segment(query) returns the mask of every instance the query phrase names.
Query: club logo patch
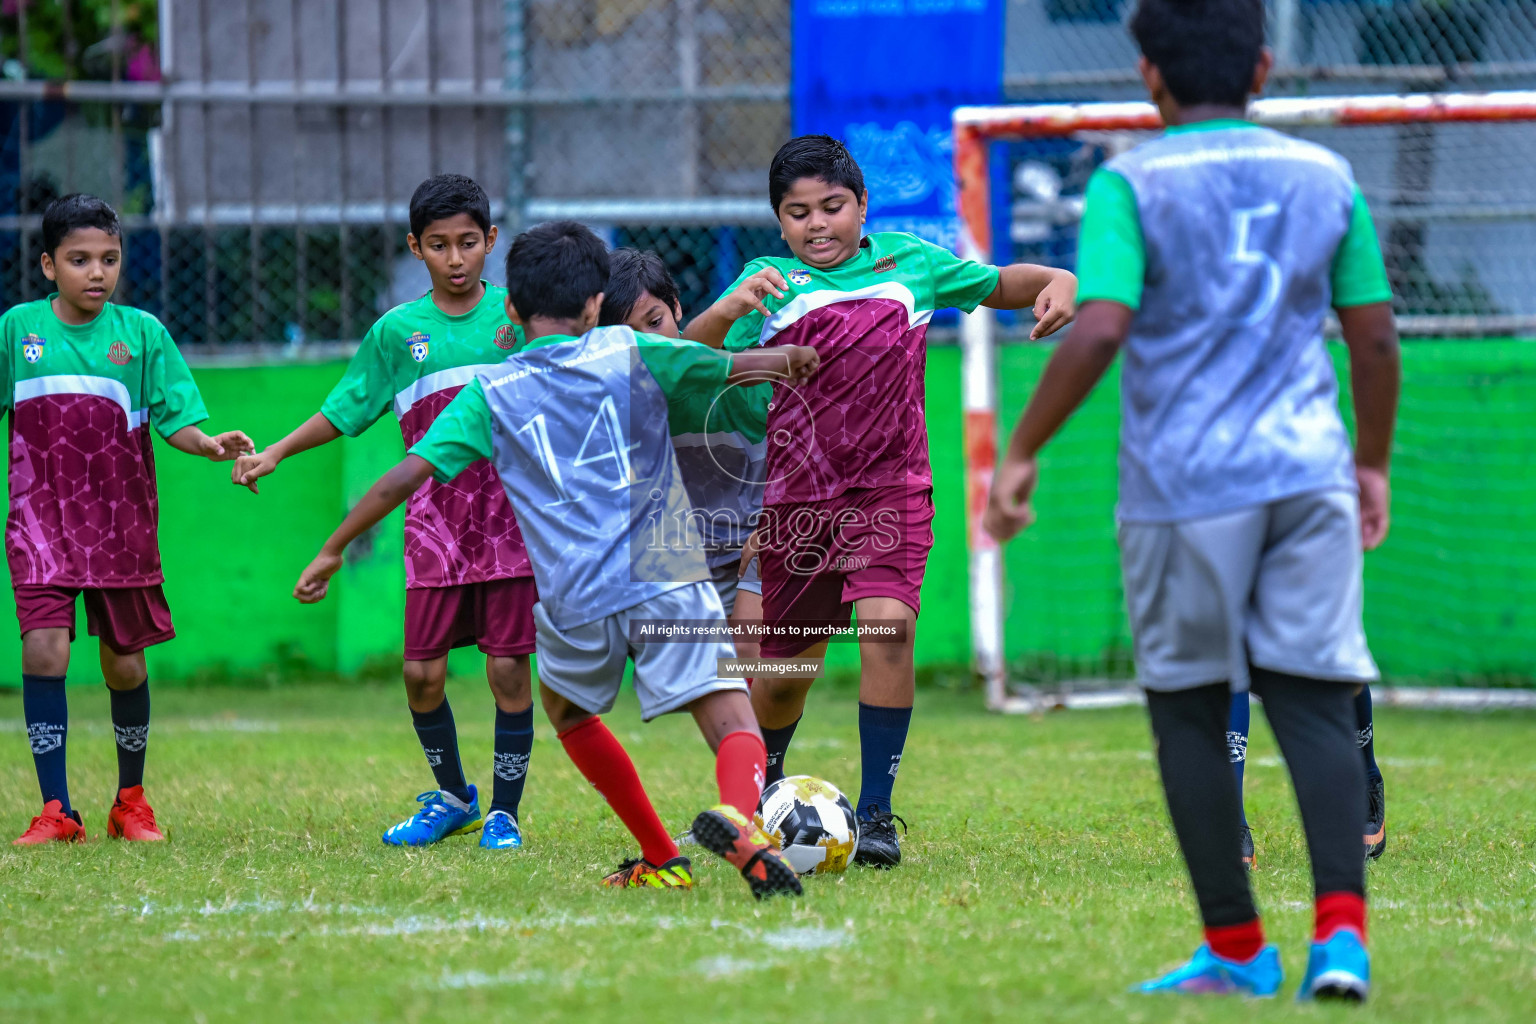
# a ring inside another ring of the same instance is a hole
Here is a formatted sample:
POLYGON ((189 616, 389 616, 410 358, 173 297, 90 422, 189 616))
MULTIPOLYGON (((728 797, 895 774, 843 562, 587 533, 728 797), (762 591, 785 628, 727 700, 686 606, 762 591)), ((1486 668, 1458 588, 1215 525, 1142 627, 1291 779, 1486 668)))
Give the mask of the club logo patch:
POLYGON ((788 278, 790 283, 798 286, 802 286, 811 282, 811 273, 806 269, 800 268, 789 271, 788 278))
POLYGON ((410 354, 415 362, 421 363, 426 360, 429 350, 429 335, 422 332, 415 332, 407 339, 410 354))
POLYGON ((39 722, 28 726, 28 736, 31 749, 33 753, 38 755, 47 753, 62 747, 66 733, 65 726, 57 724, 39 722))
POLYGON ((120 366, 126 365, 132 358, 132 353, 127 345, 120 340, 113 342, 108 351, 107 358, 114 364, 120 366))
POLYGON ((506 781, 514 781, 524 776, 526 772, 530 755, 526 754, 506 753, 499 753, 494 755, 494 773, 497 777, 506 781))
POLYGON ((499 348, 505 350, 512 350, 517 344, 514 326, 510 324, 504 324, 497 329, 494 338, 494 344, 499 348))
POLYGON ((28 334, 22 339, 23 355, 26 362, 33 365, 38 362, 42 356, 46 342, 43 338, 34 334, 28 334))
POLYGON ((146 747, 149 730, 148 724, 142 726, 114 726, 114 730, 117 744, 123 750, 129 752, 143 751, 146 747))
POLYGON ((873 273, 882 273, 895 270, 897 266, 896 258, 892 255, 887 255, 882 257, 875 262, 873 269, 873 273))

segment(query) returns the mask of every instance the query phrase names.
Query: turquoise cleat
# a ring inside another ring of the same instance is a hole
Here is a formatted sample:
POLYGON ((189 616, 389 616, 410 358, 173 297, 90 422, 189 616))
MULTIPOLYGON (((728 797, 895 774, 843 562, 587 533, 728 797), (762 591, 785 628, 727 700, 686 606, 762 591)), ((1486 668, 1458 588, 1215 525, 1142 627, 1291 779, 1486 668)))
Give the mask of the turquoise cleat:
POLYGON ((1132 991, 1191 994, 1240 995, 1259 998, 1274 997, 1282 982, 1283 976, 1278 949, 1273 945, 1266 945, 1254 959, 1246 963, 1228 960, 1215 955, 1207 945, 1201 945, 1187 964, 1159 978, 1143 983, 1132 991))
POLYGON ((518 849, 524 844, 517 821, 511 814, 502 810, 493 810, 486 816, 479 843, 482 848, 496 850, 507 850, 518 849))
POLYGON ((471 832, 481 828, 482 821, 476 788, 471 784, 469 805, 465 808, 449 795, 439 791, 430 791, 419 795, 417 799, 423 806, 410 818, 393 826, 382 835, 384 844, 399 846, 424 846, 436 843, 448 837, 471 832))
POLYGON ((1297 997, 1299 1001, 1325 999, 1363 1002, 1368 997, 1370 986, 1370 965, 1368 953, 1358 934, 1353 929, 1340 929, 1327 942, 1311 944, 1307 970, 1297 997))

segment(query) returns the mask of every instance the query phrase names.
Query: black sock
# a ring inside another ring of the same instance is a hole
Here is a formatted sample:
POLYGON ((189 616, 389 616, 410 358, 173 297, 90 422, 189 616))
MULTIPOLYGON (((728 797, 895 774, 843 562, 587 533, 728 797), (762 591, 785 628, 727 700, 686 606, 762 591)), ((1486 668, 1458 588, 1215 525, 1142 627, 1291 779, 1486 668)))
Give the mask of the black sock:
POLYGON ((871 817, 873 813, 891 812, 891 795, 901 760, 913 710, 909 707, 899 708, 868 705, 860 701, 859 706, 859 726, 861 749, 861 789, 856 811, 861 818, 871 817))
POLYGON ((1368 781, 1372 783, 1381 782, 1382 776, 1374 755, 1374 737, 1372 699, 1369 685, 1362 685, 1359 693, 1354 699, 1356 739, 1357 745, 1363 754, 1368 781))
POLYGON ((1256 668, 1252 669, 1252 686, 1261 700, 1291 775, 1310 852, 1316 894, 1347 892, 1365 896, 1365 861, 1361 854, 1361 825, 1368 813, 1364 762, 1354 743, 1355 730, 1354 697, 1348 685, 1300 677, 1256 668))
POLYGON ((423 713, 412 711, 414 725, 425 754, 440 790, 447 792, 467 804, 471 797, 461 764, 455 724, 447 697, 432 711, 423 713))
POLYGON ((1246 825, 1246 816, 1243 801, 1244 775, 1251 720, 1251 710, 1248 692, 1232 694, 1230 711, 1226 737, 1229 760, 1233 768, 1238 788, 1240 808, 1243 824, 1246 825))
POLYGON ((495 717, 493 798, 489 811, 505 811, 516 820, 531 755, 534 732, 533 711, 531 707, 523 711, 509 713, 498 708, 495 717))
POLYGON ((1241 857, 1239 829, 1242 818, 1238 788, 1227 755, 1225 736, 1232 701, 1228 684, 1220 683, 1171 692, 1147 691, 1147 702, 1156 744, 1157 758, 1172 823, 1187 865, 1205 926, 1209 928, 1246 924, 1258 917, 1241 857))
POLYGON ((150 710, 150 697, 147 679, 132 690, 109 689, 112 721, 115 735, 118 764, 118 790, 142 785, 149 730, 150 710))
POLYGON ((68 722, 65 677, 32 675, 23 673, 23 710, 43 802, 59 800, 66 814, 72 810, 68 792, 66 772, 66 745, 68 722))
POLYGON ((783 761, 796 729, 801 719, 797 717, 795 721, 784 727, 774 729, 766 728, 761 729, 767 755, 764 783, 765 787, 785 777, 783 761))

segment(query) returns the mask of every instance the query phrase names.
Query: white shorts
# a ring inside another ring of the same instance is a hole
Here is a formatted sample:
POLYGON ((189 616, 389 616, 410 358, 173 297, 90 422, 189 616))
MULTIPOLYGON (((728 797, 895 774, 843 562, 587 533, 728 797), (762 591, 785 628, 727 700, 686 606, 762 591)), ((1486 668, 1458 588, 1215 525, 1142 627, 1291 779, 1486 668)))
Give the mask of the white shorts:
POLYGON ((738 575, 740 571, 739 557, 727 563, 711 566, 712 581, 727 616, 733 614, 737 592, 747 592, 761 596, 762 584, 758 571, 758 559, 755 557, 750 561, 745 575, 738 575))
POLYGON ((684 708, 708 693, 733 690, 748 692, 742 679, 720 679, 717 659, 735 657, 734 647, 728 641, 632 643, 629 639, 629 620, 719 620, 723 628, 725 616, 714 587, 705 582, 681 586, 613 615, 567 630, 556 630, 540 603, 534 606, 538 682, 584 710, 600 715, 611 711, 623 680, 626 659, 634 660, 634 683, 644 721, 684 708))
POLYGON ((1171 691, 1226 681, 1238 692, 1249 689, 1248 664, 1278 672, 1352 684, 1377 680, 1379 674, 1367 646, 1362 625, 1362 556, 1358 500, 1351 492, 1325 490, 1206 518, 1165 524, 1121 523, 1119 529, 1123 576, 1139 684, 1150 690, 1171 691))

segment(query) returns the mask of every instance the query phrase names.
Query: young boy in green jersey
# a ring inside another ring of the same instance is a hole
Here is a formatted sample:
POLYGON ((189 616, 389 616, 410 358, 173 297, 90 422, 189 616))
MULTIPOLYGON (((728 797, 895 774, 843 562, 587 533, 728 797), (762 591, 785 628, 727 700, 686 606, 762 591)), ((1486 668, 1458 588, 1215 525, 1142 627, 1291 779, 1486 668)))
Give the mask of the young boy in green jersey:
MULTIPOLYGON (((422 809, 383 833, 386 844, 420 846, 483 827, 481 847, 507 851, 523 844, 518 815, 533 739, 532 698, 529 656, 534 646, 532 609, 538 594, 519 527, 490 462, 481 460, 451 482, 431 482, 410 497, 405 520, 406 593, 404 675, 412 720, 438 787, 418 797, 422 809), (486 671, 496 708, 492 803, 482 820, 477 789, 464 778, 453 714, 444 692, 449 650, 475 643, 486 656, 486 671)), ((346 436, 357 436, 392 409, 407 447, 418 441, 463 385, 522 346, 522 330, 505 318, 505 289, 486 284, 480 275, 498 234, 489 221, 489 200, 481 187, 466 176, 445 173, 425 180, 411 197, 409 247, 429 270, 433 289, 425 296, 391 309, 370 329, 344 375, 315 415, 273 446, 236 464, 233 482, 252 488, 290 456, 346 436)))
MULTIPOLYGON (((966 260, 907 233, 862 234, 868 199, 861 170, 842 143, 825 135, 794 138, 778 151, 769 170, 769 198, 794 257, 754 259, 728 294, 687 326, 686 337, 733 349, 790 344, 813 345, 823 360, 818 376, 793 392, 776 384, 767 422, 765 508, 756 539, 763 583, 763 657, 821 657, 829 629, 846 626, 854 609, 860 625, 882 624, 900 639, 880 635, 860 642, 861 834, 855 860, 872 867, 894 867, 901 857, 890 801, 914 703, 913 647, 921 584, 932 539, 932 485, 924 410, 926 327, 936 309, 1033 308, 1038 321, 1032 336, 1042 338, 1072 320, 1076 279, 1067 271, 1025 264, 997 268, 966 260)), ((770 782, 784 773, 783 761, 813 679, 807 677, 755 679, 752 697, 770 757, 770 782)))
POLYGON ((132 841, 164 839, 142 788, 150 710, 145 649, 175 637, 165 597, 157 534, 158 512, 151 425, 173 448, 214 461, 230 460, 255 446, 237 429, 209 437, 196 425, 209 418, 196 385, 166 328, 149 313, 110 303, 122 263, 122 233, 116 212, 98 197, 74 193, 53 202, 43 215, 41 267, 58 291, 47 298, 12 307, 0 320, 5 353, 0 403, 11 411, 10 502, 5 542, 23 644, 23 710, 44 806, 15 845, 85 840, 82 816, 71 805, 66 776, 67 706, 64 682, 76 623, 76 598, 83 595, 89 634, 100 637, 100 663, 110 697, 119 768, 118 791, 107 820, 107 835, 132 841))
POLYGON ((1205 941, 1186 964, 1140 987, 1149 992, 1275 996, 1283 980, 1279 951, 1267 943, 1239 849, 1240 791, 1228 762, 1226 735, 1232 695, 1259 694, 1293 782, 1311 860, 1315 916, 1311 949, 1298 998, 1366 999, 1370 987, 1361 824, 1368 811, 1366 767, 1356 742, 1356 693, 1378 675, 1362 630, 1363 551, 1382 543, 1389 523, 1388 469, 1401 366, 1388 280, 1367 204, 1346 159, 1316 144, 1244 120, 1248 96, 1261 90, 1270 67, 1263 0, 1141 0, 1130 27, 1142 53, 1140 72, 1168 130, 1105 163, 1088 184, 1080 239, 1081 313, 1071 336, 1053 352, 995 476, 983 523, 1000 542, 1029 525, 1039 451, 1123 351, 1118 535, 1138 679, 1146 695, 1164 793, 1202 917, 1205 941), (1353 446, 1339 413, 1337 378, 1323 338, 1328 308, 1336 309, 1348 353, 1358 432, 1353 446))

